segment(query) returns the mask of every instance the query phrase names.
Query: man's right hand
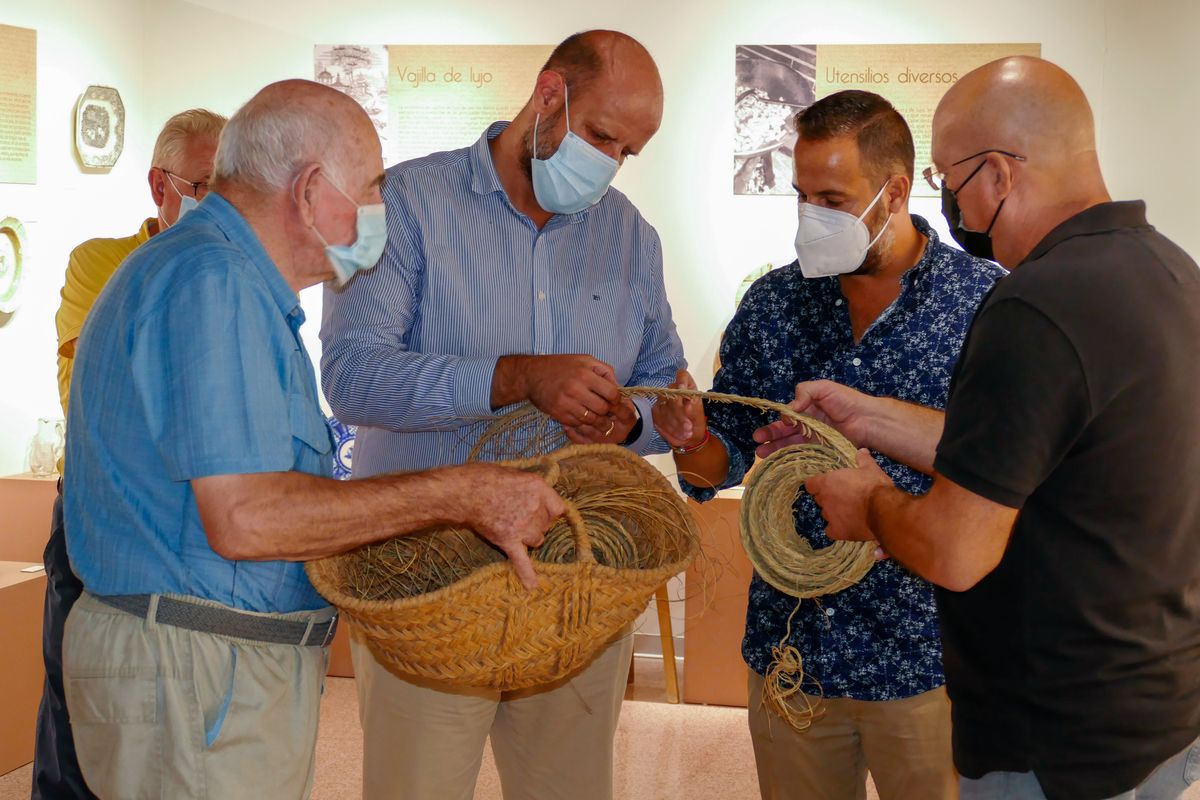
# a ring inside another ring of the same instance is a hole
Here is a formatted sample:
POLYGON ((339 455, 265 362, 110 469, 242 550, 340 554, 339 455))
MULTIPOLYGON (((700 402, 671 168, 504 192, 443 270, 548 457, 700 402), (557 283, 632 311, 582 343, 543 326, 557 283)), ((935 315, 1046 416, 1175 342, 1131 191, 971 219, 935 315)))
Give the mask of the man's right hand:
MULTIPOLYGON (((707 422, 702 399, 696 398, 678 398, 670 399, 662 398, 655 403, 652 410, 654 424, 661 437, 673 448, 693 448, 707 437, 707 422)), ((676 380, 669 388, 696 390, 697 387, 691 375, 685 370, 678 370, 676 380)))
MULTIPOLYGON (((832 426, 858 447, 870 447, 868 443, 871 411, 879 399, 831 381, 821 380, 796 384, 796 398, 788 405, 793 409, 832 426)), ((762 459, 778 450, 791 445, 806 443, 812 440, 803 435, 795 424, 788 420, 782 419, 753 432, 753 440, 759 443, 755 454, 762 459)))
POLYGON ((492 403, 494 408, 526 400, 563 426, 572 427, 594 423, 617 412, 622 400, 613 367, 588 355, 574 355, 506 356, 498 360, 493 380, 492 403))
POLYGON ((462 506, 465 512, 462 521, 506 554, 523 585, 531 590, 537 587, 537 578, 527 549, 542 545, 546 529, 566 511, 560 496, 539 475, 490 464, 476 463, 455 468, 449 471, 461 481, 462 506))

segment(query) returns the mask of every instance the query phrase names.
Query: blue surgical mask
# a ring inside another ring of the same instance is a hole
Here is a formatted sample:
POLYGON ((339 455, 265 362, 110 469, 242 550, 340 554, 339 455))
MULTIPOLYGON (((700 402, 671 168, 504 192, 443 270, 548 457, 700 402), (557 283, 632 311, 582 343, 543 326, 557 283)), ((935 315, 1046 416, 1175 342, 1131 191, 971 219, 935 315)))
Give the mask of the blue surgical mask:
POLYGON ((168 173, 167 182, 180 198, 178 213, 174 222, 168 224, 163 220, 165 228, 169 228, 178 223, 185 215, 199 206, 199 201, 194 197, 190 195, 184 195, 175 184, 172 175, 168 173))
POLYGON ((325 253, 335 271, 339 285, 344 285, 359 271, 368 269, 376 265, 385 249, 387 238, 385 207, 383 203, 360 205, 333 181, 326 177, 331 186, 357 207, 356 238, 352 245, 330 245, 314 226, 310 226, 325 246, 325 253))
POLYGON ((540 115, 535 119, 533 148, 534 156, 531 162, 532 182, 536 200, 543 210, 558 214, 573 214, 588 208, 601 200, 618 172, 619 163, 593 146, 570 130, 569 97, 564 90, 567 131, 556 152, 548 160, 537 159, 537 132, 540 115))
POLYGON ((175 222, 178 223, 185 215, 199 206, 199 201, 194 197, 182 194, 179 206, 179 211, 175 222))

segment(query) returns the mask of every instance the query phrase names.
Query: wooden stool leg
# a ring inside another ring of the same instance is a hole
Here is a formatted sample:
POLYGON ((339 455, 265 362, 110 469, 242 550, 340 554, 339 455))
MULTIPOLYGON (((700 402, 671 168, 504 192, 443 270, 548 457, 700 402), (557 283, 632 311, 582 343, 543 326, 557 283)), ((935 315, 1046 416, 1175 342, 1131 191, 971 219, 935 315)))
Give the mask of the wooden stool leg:
POLYGON ((668 702, 675 704, 680 703, 680 697, 674 647, 672 625, 667 585, 664 584, 657 589, 655 593, 663 658, 666 689, 668 702))

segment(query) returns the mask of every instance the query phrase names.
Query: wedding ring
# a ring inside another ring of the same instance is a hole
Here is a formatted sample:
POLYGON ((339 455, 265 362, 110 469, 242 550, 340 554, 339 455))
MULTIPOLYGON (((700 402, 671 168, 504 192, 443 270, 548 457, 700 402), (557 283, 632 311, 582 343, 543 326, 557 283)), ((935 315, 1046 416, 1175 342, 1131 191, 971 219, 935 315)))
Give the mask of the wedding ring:
POLYGON ((605 431, 604 436, 607 437, 612 434, 612 433, 615 428, 615 420, 612 420, 607 430, 605 431))
POLYGON ((581 417, 581 420, 586 420, 588 417, 590 413, 590 409, 585 408, 581 417))

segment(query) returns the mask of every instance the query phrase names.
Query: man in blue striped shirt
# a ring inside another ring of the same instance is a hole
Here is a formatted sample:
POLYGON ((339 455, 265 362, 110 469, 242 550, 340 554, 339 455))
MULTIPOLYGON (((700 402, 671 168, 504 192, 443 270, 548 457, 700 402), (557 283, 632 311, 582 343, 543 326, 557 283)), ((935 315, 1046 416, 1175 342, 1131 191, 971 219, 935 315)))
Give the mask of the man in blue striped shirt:
MULTIPOLYGON (((326 290, 323 336, 322 384, 336 416, 358 426, 354 478, 464 461, 479 423, 512 403, 529 401, 557 421, 572 441, 623 444, 642 454, 666 451, 651 422, 648 405, 620 399, 619 385, 668 385, 685 362, 664 291, 660 239, 624 195, 607 187, 623 159, 640 151, 660 125, 663 94, 657 68, 640 43, 615 32, 593 31, 571 37, 555 50, 537 80, 532 98, 512 123, 496 123, 471 147, 421 158, 389 169, 384 190, 390 241, 379 265, 339 292, 326 290)), ((589 667, 559 684, 513 693, 487 692, 399 677, 381 667, 363 646, 354 651, 364 735, 364 797, 415 800, 470 800, 489 732, 506 798, 612 797, 612 743, 632 649, 627 633, 606 647, 589 667)))

